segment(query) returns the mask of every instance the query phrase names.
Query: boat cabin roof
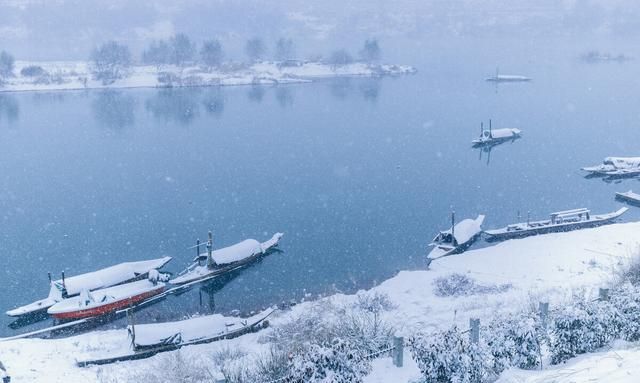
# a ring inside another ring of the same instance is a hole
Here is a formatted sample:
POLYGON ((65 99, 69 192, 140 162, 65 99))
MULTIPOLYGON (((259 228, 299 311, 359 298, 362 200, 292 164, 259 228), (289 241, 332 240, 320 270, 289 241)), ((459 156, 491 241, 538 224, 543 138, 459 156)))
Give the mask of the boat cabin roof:
POLYGON ((554 218, 561 218, 574 216, 583 214, 587 214, 590 213, 590 210, 586 208, 581 208, 579 209, 574 209, 570 210, 551 213, 551 217, 554 218))

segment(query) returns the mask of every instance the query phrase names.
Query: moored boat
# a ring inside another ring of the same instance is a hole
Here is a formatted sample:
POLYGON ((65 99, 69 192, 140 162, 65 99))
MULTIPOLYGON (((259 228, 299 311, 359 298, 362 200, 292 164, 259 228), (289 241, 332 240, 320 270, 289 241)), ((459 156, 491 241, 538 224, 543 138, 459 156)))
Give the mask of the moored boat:
POLYGON ((598 215, 592 215, 588 209, 582 208, 552 213, 549 220, 533 221, 529 221, 522 223, 511 224, 503 228, 484 231, 487 237, 487 241, 498 241, 554 232, 562 232, 599 226, 612 223, 629 209, 624 207, 615 212, 598 215))
POLYGON ((593 175, 608 176, 631 176, 640 175, 640 157, 606 157, 600 165, 584 167, 581 169, 593 175))
POLYGON ((198 250, 197 256, 193 259, 193 263, 169 282, 178 285, 198 281, 208 280, 236 269, 246 266, 259 258, 268 254, 274 250, 278 245, 283 233, 276 233, 268 240, 261 243, 254 239, 248 239, 231 246, 215 250, 213 250, 213 239, 210 231, 208 240, 206 243, 207 253, 200 253, 199 249, 202 245, 199 241, 196 246, 198 250))
POLYGON ((20 307, 7 311, 6 314, 10 316, 19 316, 35 314, 46 311, 48 308, 69 297, 76 296, 83 290, 95 290, 147 278, 150 270, 156 270, 161 268, 173 258, 169 257, 163 257, 156 259, 122 263, 99 270, 66 278, 64 276, 59 280, 51 280, 50 275, 50 291, 48 297, 20 307))
POLYGON ((77 296, 63 300, 50 307, 47 311, 54 318, 66 320, 79 319, 100 316, 113 313, 120 309, 124 309, 131 306, 162 293, 165 288, 165 283, 158 281, 152 281, 146 279, 92 291, 84 290, 77 296))
POLYGON ((427 257, 429 261, 446 256, 463 252, 476 241, 482 231, 481 226, 485 218, 485 215, 480 215, 475 219, 466 219, 456 224, 455 221, 455 216, 452 212, 452 225, 451 229, 439 232, 430 244, 433 248, 427 257))
POLYGON ((472 144, 474 148, 497 145, 509 141, 514 141, 521 137, 521 130, 516 128, 512 128, 492 129, 492 124, 490 119, 489 122, 489 129, 485 130, 481 122, 481 130, 479 138, 472 140, 472 144))
POLYGON ((495 76, 489 77, 485 79, 486 81, 490 82, 494 82, 498 83, 503 82, 526 82, 531 81, 531 78, 521 75, 499 74, 499 70, 497 68, 495 76))
POLYGON ((640 206, 640 194, 635 193, 630 190, 631 191, 625 192, 616 192, 616 199, 627 203, 636 206, 640 206))

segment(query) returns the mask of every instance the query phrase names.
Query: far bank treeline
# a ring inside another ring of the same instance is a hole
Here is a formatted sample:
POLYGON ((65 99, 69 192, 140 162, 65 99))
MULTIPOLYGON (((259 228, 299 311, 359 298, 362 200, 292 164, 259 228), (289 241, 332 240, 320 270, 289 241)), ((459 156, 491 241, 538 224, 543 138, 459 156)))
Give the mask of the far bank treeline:
MULTIPOLYGON (((158 70, 163 66, 172 65, 177 67, 200 66, 205 70, 224 69, 225 65, 234 70, 234 65, 225 61, 224 47, 218 39, 205 40, 199 45, 185 34, 179 33, 167 39, 152 41, 142 53, 140 58, 136 61, 127 45, 116 41, 108 41, 95 48, 90 54, 91 72, 94 78, 106 85, 119 79, 127 77, 130 67, 137 63, 156 66, 158 70)), ((266 60, 272 60, 293 65, 299 62, 294 41, 289 38, 281 38, 274 42, 271 50, 265 41, 257 36, 246 41, 244 48, 247 61, 235 65, 250 64, 266 60)), ((311 61, 321 62, 335 66, 347 65, 357 60, 373 64, 381 59, 381 50, 377 39, 367 39, 355 57, 347 49, 336 49, 325 58, 319 55, 307 59, 311 61)), ((0 87, 8 78, 16 76, 14 65, 15 59, 10 53, 3 50, 0 54, 0 87)), ((41 66, 32 65, 21 68, 20 75, 24 77, 38 77, 47 74, 41 66)))

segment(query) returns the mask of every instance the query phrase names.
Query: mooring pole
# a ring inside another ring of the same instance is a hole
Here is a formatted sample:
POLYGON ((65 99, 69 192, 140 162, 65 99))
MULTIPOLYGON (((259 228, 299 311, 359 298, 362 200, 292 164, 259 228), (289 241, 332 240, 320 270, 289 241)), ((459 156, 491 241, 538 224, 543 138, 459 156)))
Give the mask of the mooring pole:
POLYGON ((52 281, 51 272, 46 273, 48 274, 48 278, 50 285, 52 281))
POLYGON ((67 298, 68 297, 65 280, 65 274, 63 269, 62 274, 62 296, 63 298, 67 298))
POLYGON ((210 230, 208 233, 207 250, 208 254, 207 259, 207 265, 208 267, 212 267, 213 265, 212 250, 213 244, 213 240, 212 233, 210 230))
POLYGON ((392 357, 393 365, 397 367, 403 367, 403 358, 404 338, 401 336, 393 336, 393 345, 394 347, 392 351, 392 357))
POLYGON ((470 341, 475 344, 479 343, 479 337, 480 319, 475 318, 471 318, 470 321, 470 341))
POLYGON ((492 139, 492 121, 490 118, 489 123, 489 135, 492 139))
POLYGON ((452 244, 455 244, 455 211, 452 211, 451 216, 451 221, 452 229, 451 227, 452 237, 452 244))
POLYGON ((547 302, 539 302, 539 314, 542 324, 543 328, 547 328, 547 323, 549 307, 549 303, 547 302))

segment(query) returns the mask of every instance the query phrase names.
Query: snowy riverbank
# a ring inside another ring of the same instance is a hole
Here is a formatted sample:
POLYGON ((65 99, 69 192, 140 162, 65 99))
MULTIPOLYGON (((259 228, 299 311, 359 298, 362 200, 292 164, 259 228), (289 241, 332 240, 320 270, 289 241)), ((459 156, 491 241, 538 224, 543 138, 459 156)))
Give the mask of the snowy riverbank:
MULTIPOLYGON (((518 311, 542 300, 549 301, 552 306, 561 304, 571 298, 573 292, 584 290, 589 294, 596 294, 598 288, 614 278, 616 272, 624 267, 640 247, 640 222, 613 225, 567 233, 553 234, 510 241, 432 262, 431 270, 404 271, 371 290, 386 294, 396 306, 394 310, 384 313, 384 319, 408 336, 418 331, 427 332, 448 327, 455 323, 466 326, 470 317, 477 317, 484 321, 501 314, 518 311), (472 278, 477 285, 485 287, 481 293, 443 297, 434 293, 434 280, 452 273, 460 273, 472 278), (501 289, 496 286, 510 286, 501 289)), ((126 329, 90 333, 64 339, 51 340, 25 339, 0 343, 0 359, 16 382, 36 382, 45 379, 52 382, 95 382, 130 381, 132 374, 157 368, 169 358, 180 358, 215 367, 215 352, 238 348, 249 354, 267 352, 269 346, 258 340, 271 330, 264 331, 210 344, 186 347, 179 351, 157 355, 149 359, 83 368, 76 367, 75 362, 128 349, 126 329)), ((419 371, 411 359, 409 351, 405 350, 405 367, 395 368, 388 357, 374 360, 372 373, 366 377, 365 382, 407 382, 419 377, 419 371)), ((279 312, 270 321, 274 327, 302 313, 316 303, 308 302, 294 307, 291 311, 279 312)), ((504 378, 504 382, 538 381, 534 372, 519 374, 509 370, 504 378)), ((355 300, 356 296, 339 294, 323 299, 336 303, 346 304, 355 300)), ((598 356, 585 355, 578 360, 598 356)))
POLYGON ((226 64, 218 68, 208 70, 198 66, 186 67, 178 67, 170 65, 157 66, 132 66, 125 77, 107 85, 92 77, 89 63, 81 61, 55 62, 38 62, 16 61, 14 70, 15 76, 6 78, 4 84, 0 85, 0 91, 47 91, 85 89, 120 88, 211 86, 301 83, 323 78, 359 76, 372 77, 401 75, 415 73, 416 69, 410 66, 357 63, 335 66, 318 62, 295 62, 291 63, 261 62, 252 65, 242 64, 226 64), (44 72, 29 76, 23 75, 23 69, 28 67, 40 67, 44 72))

